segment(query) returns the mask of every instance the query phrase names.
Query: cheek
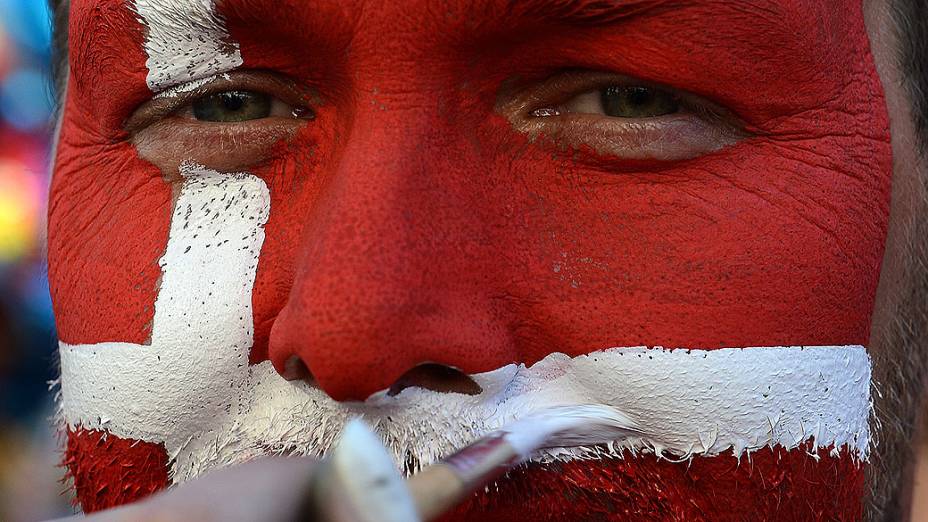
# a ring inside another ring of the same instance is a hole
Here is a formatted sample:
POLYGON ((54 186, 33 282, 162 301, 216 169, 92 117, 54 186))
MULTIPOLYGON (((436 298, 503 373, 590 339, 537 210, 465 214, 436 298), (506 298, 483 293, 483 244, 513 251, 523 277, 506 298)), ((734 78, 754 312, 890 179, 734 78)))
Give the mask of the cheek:
POLYGON ((133 147, 125 143, 109 146, 86 145, 78 142, 79 131, 70 127, 75 125, 66 115, 63 132, 70 137, 59 144, 50 199, 49 232, 49 276, 58 333, 62 341, 75 344, 121 341, 143 344, 150 338, 153 308, 161 272, 157 261, 165 249, 171 213, 171 188, 162 178, 160 170, 138 158, 133 147))
POLYGON ((166 245, 171 211, 171 189, 154 166, 140 159, 122 130, 122 122, 134 105, 143 101, 149 93, 145 80, 146 75, 142 28, 131 11, 118 3, 103 5, 77 1, 70 12, 73 43, 72 66, 54 163, 49 209, 49 277, 59 339, 65 342, 81 344, 114 341, 145 343, 150 337, 153 308, 161 272, 157 262, 166 245), (93 58, 82 56, 84 27, 117 27, 129 45, 105 47, 93 58))
POLYGON ((522 158, 517 164, 526 186, 514 194, 507 207, 522 209, 500 245, 521 245, 507 255, 504 247, 493 253, 518 257, 508 265, 530 270, 531 278, 511 272, 512 293, 535 302, 526 309, 545 336, 575 355, 603 346, 661 345, 693 347, 866 344, 886 230, 890 161, 887 142, 849 138, 825 138, 799 143, 778 143, 756 137, 716 155, 655 171, 611 174, 583 167, 571 158, 539 153, 522 158), (857 150, 860 154, 848 159, 846 150, 857 150))

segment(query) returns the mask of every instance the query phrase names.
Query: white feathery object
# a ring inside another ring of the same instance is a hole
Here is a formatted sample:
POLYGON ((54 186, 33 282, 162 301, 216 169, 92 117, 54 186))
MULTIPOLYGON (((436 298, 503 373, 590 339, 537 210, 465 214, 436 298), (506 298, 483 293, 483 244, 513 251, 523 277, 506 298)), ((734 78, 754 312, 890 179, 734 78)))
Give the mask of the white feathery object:
POLYGON ((563 447, 563 448, 605 444, 631 436, 640 434, 635 422, 623 413, 612 407, 601 405, 577 405, 552 407, 511 423, 499 431, 507 442, 517 451, 523 460, 527 460, 533 453, 541 449, 563 447))

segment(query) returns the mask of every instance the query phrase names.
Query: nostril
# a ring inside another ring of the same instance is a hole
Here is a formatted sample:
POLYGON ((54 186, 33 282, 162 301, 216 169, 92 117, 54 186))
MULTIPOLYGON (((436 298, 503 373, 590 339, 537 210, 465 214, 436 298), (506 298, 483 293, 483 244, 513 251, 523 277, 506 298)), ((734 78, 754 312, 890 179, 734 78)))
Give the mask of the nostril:
POLYGON ((282 375, 285 379, 290 381, 297 380, 303 380, 311 384, 315 384, 315 379, 302 359, 296 356, 291 356, 285 363, 282 375))
POLYGON ((407 371, 391 385, 388 391, 388 396, 395 396, 407 388, 412 387, 418 387, 438 392, 449 393, 459 393, 469 395, 476 395, 482 392, 482 388, 472 379, 461 371, 451 367, 434 363, 423 363, 407 371))

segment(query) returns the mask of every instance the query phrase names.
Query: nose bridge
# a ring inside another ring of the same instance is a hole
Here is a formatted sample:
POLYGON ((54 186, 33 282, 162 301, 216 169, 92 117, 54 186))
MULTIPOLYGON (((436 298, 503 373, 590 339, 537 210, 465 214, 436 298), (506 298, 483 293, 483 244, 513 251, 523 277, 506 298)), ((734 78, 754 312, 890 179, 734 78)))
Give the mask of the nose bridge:
POLYGON ((468 190, 463 165, 475 159, 446 140, 448 122, 438 122, 437 108, 372 89, 374 104, 360 100, 341 151, 329 173, 327 185, 305 227, 296 277, 288 302, 273 326, 269 349, 274 366, 283 370, 291 357, 300 357, 320 386, 335 399, 362 399, 375 391, 387 388, 406 371, 420 363, 433 362, 453 366, 470 373, 498 367, 513 360, 507 330, 487 296, 486 274, 477 277, 467 272, 461 246, 480 238, 480 224, 467 219, 468 190))
POLYGON ((417 272, 410 269, 454 248, 462 235, 468 235, 468 225, 462 222, 459 205, 467 196, 454 169, 443 163, 442 157, 449 152, 437 135, 437 126, 420 106, 418 110, 383 109, 373 105, 355 114, 350 133, 332 168, 328 185, 317 202, 315 216, 308 224, 303 246, 309 258, 352 260, 357 268, 364 266, 365 270, 351 271, 356 278, 372 269, 385 278, 390 271, 396 278, 406 272, 405 284, 412 283, 417 272))

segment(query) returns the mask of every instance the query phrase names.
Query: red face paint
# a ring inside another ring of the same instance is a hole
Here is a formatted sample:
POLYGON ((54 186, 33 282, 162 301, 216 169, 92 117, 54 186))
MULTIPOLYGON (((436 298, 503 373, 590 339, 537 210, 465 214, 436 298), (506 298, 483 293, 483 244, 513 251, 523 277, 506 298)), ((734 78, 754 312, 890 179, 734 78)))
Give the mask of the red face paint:
POLYGON ((145 82, 145 53, 142 47, 142 30, 131 13, 118 2, 75 2, 71 9, 72 27, 113 26, 113 33, 102 42, 91 38, 88 31, 77 30, 70 37, 71 68, 50 196, 49 231, 49 272, 59 336, 68 342, 89 343, 116 340, 143 343, 149 338, 152 311, 160 274, 157 259, 164 249, 170 215, 171 191, 156 167, 139 159, 122 126, 126 111, 149 96, 145 82))
MULTIPOLYGON (((240 45, 244 68, 277 71, 315 88, 323 101, 314 119, 268 161, 247 170, 266 182, 272 202, 252 297, 255 332, 251 363, 270 359, 278 369, 292 356, 303 359, 319 386, 335 399, 363 400, 421 362, 438 362, 475 374, 516 362, 531 364, 556 351, 575 356, 614 346, 665 346, 710 349, 741 346, 866 345, 886 228, 891 164, 887 118, 859 6, 834 9, 812 2, 778 2, 759 12, 722 2, 659 8, 639 1, 615 15, 599 11, 556 11, 540 0, 510 10, 495 2, 461 2, 445 13, 406 4, 379 6, 377 14, 332 2, 282 7, 279 2, 226 0, 220 8, 232 39, 240 45), (719 152, 675 163, 627 162, 588 151, 561 148, 520 134, 496 108, 508 84, 529 85, 565 67, 610 71, 690 92, 726 107, 743 120, 751 136, 719 152)), ((140 158, 121 125, 146 97, 144 35, 134 15, 117 3, 80 0, 71 7, 71 72, 50 210, 50 274, 61 339, 72 344, 114 341, 147 343, 171 216, 172 190, 158 169, 140 158)), ((861 467, 847 455, 814 460, 799 449, 774 448, 756 453, 750 466, 726 455, 677 464, 644 456, 621 461, 572 462, 554 470, 522 472, 466 509, 528 510, 538 519, 607 513, 647 520, 740 520, 749 516, 781 520, 858 519, 863 488, 861 467)), ((107 451, 74 442, 68 457, 81 499, 89 510, 134 499, 151 490, 140 486, 105 498, 88 494, 97 485, 115 488, 125 477, 103 462, 107 451)), ((158 448, 145 459, 158 463, 158 448)))

